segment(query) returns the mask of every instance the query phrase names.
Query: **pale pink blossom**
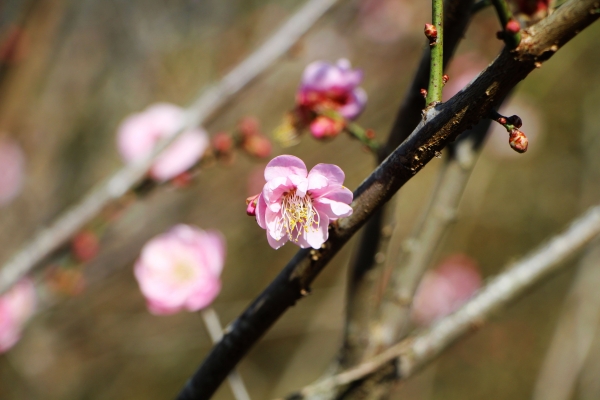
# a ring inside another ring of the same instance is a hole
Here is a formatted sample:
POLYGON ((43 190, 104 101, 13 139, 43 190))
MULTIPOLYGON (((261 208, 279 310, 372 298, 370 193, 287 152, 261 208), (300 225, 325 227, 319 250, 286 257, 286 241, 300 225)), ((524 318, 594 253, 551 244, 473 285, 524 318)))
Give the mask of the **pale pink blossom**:
POLYGON ((353 70, 348 60, 340 58, 335 65, 321 61, 317 61, 310 64, 305 68, 297 94, 297 102, 299 106, 313 110, 320 107, 336 111, 344 117, 351 120, 356 118, 363 110, 366 104, 367 98, 366 92, 359 86, 363 78, 362 70, 353 70))
POLYGON ((0 297, 0 352, 5 352, 15 345, 21 337, 22 330, 24 325, 34 313, 36 308, 36 298, 35 289, 32 281, 26 278, 22 280, 15 285, 6 293, 0 297))
MULTIPOLYGON (((149 154, 161 139, 175 134, 184 117, 184 110, 172 104, 164 103, 158 103, 150 106, 142 112, 134 114, 126 118, 119 126, 117 137, 118 148, 121 155, 126 162, 133 162, 149 154)), ((203 155, 209 144, 208 134, 202 129, 197 128, 185 132, 158 158, 151 168, 150 175, 158 181, 165 181, 171 179, 187 170, 197 163, 203 155)))
POLYGON ((154 314, 172 314, 184 309, 190 311, 195 311, 207 307, 219 293, 221 286, 220 275, 223 267, 225 256, 225 240, 218 231, 204 231, 196 227, 179 224, 167 232, 152 239, 144 246, 134 268, 135 276, 142 292, 146 299, 149 310, 154 314))
POLYGON ((338 166, 330 164, 318 164, 308 173, 304 162, 295 156, 283 155, 274 158, 267 164, 264 174, 266 182, 257 200, 255 211, 257 221, 260 227, 266 230, 268 242, 275 249, 279 248, 289 240, 303 248, 311 247, 317 249, 328 239, 328 226, 330 222, 352 214, 352 209, 349 205, 353 198, 353 193, 342 185, 345 177, 344 173, 338 166))
POLYGON ((465 255, 457 254, 445 258, 438 267, 427 272, 423 278, 415 295, 413 303, 412 318, 417 324, 425 326, 455 311, 463 305, 482 285, 481 275, 476 261, 465 255))
POLYGON ((21 147, 13 140, 6 138, 0 138, 0 206, 7 204, 15 198, 20 192, 23 186, 25 157, 21 147))

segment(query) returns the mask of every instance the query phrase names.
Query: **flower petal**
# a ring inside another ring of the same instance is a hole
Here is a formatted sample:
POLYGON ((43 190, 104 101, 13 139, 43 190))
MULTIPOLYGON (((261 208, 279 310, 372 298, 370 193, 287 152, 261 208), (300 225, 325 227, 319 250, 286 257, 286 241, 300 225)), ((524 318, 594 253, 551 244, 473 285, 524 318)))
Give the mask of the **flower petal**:
POLYGON ((265 219, 267 205, 263 196, 261 192, 257 200, 256 215, 256 220, 258 224, 262 229, 266 229, 267 227, 265 219))
POLYGON ((289 155, 282 155, 277 157, 276 157, 267 164, 264 175, 266 180, 269 181, 278 177, 286 177, 293 174, 305 177, 307 176, 307 170, 303 161, 297 157, 289 155))
POLYGON ((342 169, 336 165, 332 164, 325 164, 321 163, 314 166, 311 170, 308 176, 309 181, 314 180, 319 176, 325 177, 330 185, 342 185, 345 179, 345 175, 342 169))
POLYGON ((267 232, 267 237, 269 245, 274 249, 277 249, 284 245, 288 240, 288 236, 284 235, 280 238, 282 239, 277 240, 271 236, 271 235, 268 229, 267 232))
POLYGON ((315 208, 319 211, 321 215, 327 215, 331 220, 335 220, 339 218, 346 217, 352 214, 353 210, 349 205, 344 203, 331 200, 327 198, 322 198, 317 200, 314 204, 315 208))
POLYGON ((312 248, 317 249, 321 248, 321 246, 328 238, 328 233, 329 219, 327 215, 323 213, 320 213, 320 221, 318 229, 315 230, 309 229, 304 236, 305 236, 306 241, 312 248))

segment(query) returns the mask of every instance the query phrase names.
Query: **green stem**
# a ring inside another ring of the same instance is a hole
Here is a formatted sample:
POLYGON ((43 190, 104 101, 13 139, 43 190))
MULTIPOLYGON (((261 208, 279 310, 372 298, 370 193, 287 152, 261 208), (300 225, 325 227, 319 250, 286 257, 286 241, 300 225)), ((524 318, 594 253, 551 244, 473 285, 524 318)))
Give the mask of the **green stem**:
POLYGON ((511 34, 506 31, 506 27, 509 21, 514 19, 511 11, 509 6, 505 0, 491 0, 495 8, 503 30, 503 39, 505 43, 510 49, 514 49, 519 45, 521 38, 520 33, 511 34))
POLYGON ((350 122, 346 122, 345 129, 350 135, 358 140, 366 146, 367 146, 375 155, 380 147, 380 143, 374 140, 373 136, 369 131, 364 129, 356 123, 350 122))
POLYGON ((437 37, 435 41, 430 44, 431 48, 431 63, 429 87, 426 99, 427 106, 433 103, 441 102, 443 83, 442 79, 443 73, 443 0, 432 0, 432 23, 437 31, 437 37))

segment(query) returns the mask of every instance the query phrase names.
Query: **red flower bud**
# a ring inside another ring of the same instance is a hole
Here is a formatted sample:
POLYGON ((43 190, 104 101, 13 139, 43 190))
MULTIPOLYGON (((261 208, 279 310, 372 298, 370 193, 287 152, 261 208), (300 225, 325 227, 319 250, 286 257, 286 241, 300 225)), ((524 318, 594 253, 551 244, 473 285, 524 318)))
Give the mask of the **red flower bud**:
POLYGON ((510 34, 515 34, 519 32, 520 30, 520 25, 518 21, 514 19, 510 19, 507 23, 505 27, 505 31, 510 34))
POLYGON ((420 88, 420 92, 421 96, 423 96, 425 99, 427 96, 427 92, 428 94, 427 90, 422 88, 421 90, 420 88))
POLYGON ((188 187, 191 183, 193 179, 193 177, 191 173, 186 171, 187 172, 183 172, 175 177, 171 180, 172 185, 177 188, 183 188, 188 187))
POLYGON ((256 134, 245 138, 242 145, 243 149, 249 154, 255 157, 262 158, 268 157, 270 155, 272 146, 268 138, 260 134, 256 134))
POLYGON ((507 123, 507 119, 504 117, 499 117, 496 121, 502 125, 506 125, 507 123))
POLYGON ((259 128, 260 124, 257 118, 249 116, 242 118, 238 124, 238 128, 243 137, 247 137, 255 135, 260 133, 259 128))
POLYGON ((230 134, 226 132, 218 132, 214 137, 212 141, 213 147, 217 153, 228 154, 232 150, 233 144, 233 140, 230 134))
POLYGON ((527 151, 528 145, 528 140, 524 133, 518 130, 519 129, 515 129, 510 132, 509 139, 509 143, 512 149, 519 153, 523 153, 527 151))
POLYGON ((446 74, 445 73, 442 77, 443 84, 446 84, 449 80, 449 76, 446 74))
POLYGON ((99 242, 98 238, 94 232, 85 230, 78 233, 73 237, 71 244, 71 248, 73 256, 77 261, 82 263, 87 262, 94 258, 97 254, 99 250, 99 242))
POLYGON ((434 25, 430 24, 425 24, 424 31, 425 35, 429 40, 431 42, 435 42, 435 41, 437 38, 437 30, 434 25))

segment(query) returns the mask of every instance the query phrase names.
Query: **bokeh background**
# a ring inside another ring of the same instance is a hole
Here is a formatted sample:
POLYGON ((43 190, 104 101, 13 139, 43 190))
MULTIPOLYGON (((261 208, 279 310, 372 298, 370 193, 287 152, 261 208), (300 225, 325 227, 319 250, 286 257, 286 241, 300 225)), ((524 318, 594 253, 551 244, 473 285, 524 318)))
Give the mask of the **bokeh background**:
MULTIPOLYGON (((18 143, 24 151, 26 173, 20 195, 0 207, 0 261, 6 261, 35 231, 51 221, 99 181, 123 166, 115 146, 115 129, 123 118, 159 100, 188 105, 202 88, 221 77, 267 38, 299 6, 296 1, 250 0, 111 0, 3 0, 0 4, 0 44, 15 43, 15 51, 0 54, 0 138, 18 143)), ((0 357, 0 399, 172 399, 211 347, 200 315, 188 313, 158 317, 148 313, 131 270, 142 244, 179 222, 222 230, 227 240, 228 251, 221 293, 214 305, 226 325, 271 281, 297 248, 289 244, 276 252, 268 246, 263 230, 244 211, 244 199, 255 192, 267 160, 258 161, 238 153, 232 163, 207 166, 189 189, 160 188, 127 209, 102 238, 100 255, 84 268, 86 289, 77 296, 46 295, 18 345, 0 357)), ((518 87, 505 112, 522 116, 530 150, 521 156, 511 151, 501 127, 488 140, 461 202, 458 218, 435 259, 458 252, 477 259, 486 279, 557 231, 587 207, 599 201, 600 61, 600 24, 595 24, 578 36, 518 87)), ((421 26, 430 19, 430 4, 405 0, 347 0, 335 7, 286 55, 212 117, 205 126, 210 133, 233 129, 242 116, 252 115, 259 119, 264 133, 273 132, 292 105, 303 68, 311 61, 346 58, 363 70, 369 103, 359 122, 385 138, 425 45, 421 26)), ((577 271, 578 259, 573 259, 567 271, 553 277, 465 340, 461 341, 415 378, 396 387, 394 398, 429 399, 514 399, 531 397, 561 312, 570 309, 562 304, 577 271)), ((344 305, 345 268, 355 241, 349 243, 315 282, 313 293, 288 312, 252 350, 239 367, 253 398, 274 398, 311 382, 322 374, 340 345, 344 305)), ((346 186, 354 190, 373 168, 373 157, 347 136, 321 143, 306 135, 295 148, 274 147, 274 154, 295 154, 311 166, 320 162, 335 163, 346 171, 346 186)), ((503 46, 494 36, 499 27, 491 8, 476 15, 450 69, 451 82, 463 79, 463 85, 491 61, 503 46)), ((441 154, 401 190, 397 205, 397 237, 406 237, 425 203, 445 154, 441 154)), ((591 347, 571 398, 599 399, 600 340, 591 347)), ((595 335, 599 312, 584 325, 587 333, 595 335)), ((232 399, 229 388, 224 384, 214 398, 232 399)), ((597 294, 589 290, 577 300, 584 303, 597 294)), ((35 276, 43 293, 45 275, 35 276)))

